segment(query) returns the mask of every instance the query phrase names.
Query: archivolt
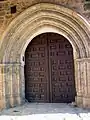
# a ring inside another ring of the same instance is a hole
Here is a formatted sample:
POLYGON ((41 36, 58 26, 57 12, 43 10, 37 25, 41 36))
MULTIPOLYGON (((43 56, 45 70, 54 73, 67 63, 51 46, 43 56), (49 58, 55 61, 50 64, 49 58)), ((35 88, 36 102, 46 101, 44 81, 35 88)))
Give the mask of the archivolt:
POLYGON ((22 13, 16 18, 12 21, 3 35, 2 39, 2 43, 0 46, 0 60, 4 62, 20 62, 21 59, 20 59, 22 51, 25 50, 25 45, 27 48, 27 46, 32 38, 36 37, 35 36, 44 32, 55 32, 61 34, 67 38, 69 40, 73 47, 75 52, 75 57, 78 58, 83 58, 90 57, 90 47, 89 49, 90 41, 90 26, 80 15, 73 11, 67 8, 64 8, 63 6, 51 4, 49 3, 39 3, 41 4, 37 4, 29 8, 22 13), (45 29, 46 28, 48 29, 45 29))

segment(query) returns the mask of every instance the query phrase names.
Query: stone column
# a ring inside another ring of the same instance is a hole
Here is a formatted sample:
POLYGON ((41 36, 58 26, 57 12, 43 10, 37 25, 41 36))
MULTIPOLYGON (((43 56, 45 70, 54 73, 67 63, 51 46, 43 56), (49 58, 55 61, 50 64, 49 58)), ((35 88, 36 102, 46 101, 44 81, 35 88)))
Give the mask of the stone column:
POLYGON ((13 102, 13 106, 19 105, 23 103, 25 100, 25 86, 24 73, 24 66, 22 64, 18 63, 13 63, 12 66, 12 92, 13 102))
POLYGON ((13 80, 12 82, 13 77, 12 74, 13 73, 12 68, 12 64, 8 63, 9 64, 3 64, 3 75, 4 73, 3 77, 4 89, 5 105, 6 108, 13 107, 13 101, 14 103, 13 98, 13 88, 12 84, 13 80))
POLYGON ((0 107, 6 108, 13 107, 22 103, 23 101, 24 100, 25 100, 24 94, 24 90, 22 89, 25 89, 24 84, 24 74, 23 70, 24 70, 21 64, 19 63, 9 63, 5 64, 1 64, 0 67, 0 105, 1 105, 0 107))
POLYGON ((25 102, 25 85, 24 72, 24 65, 22 64, 14 64, 13 67, 13 87, 14 85, 13 89, 14 103, 14 105, 21 104, 25 102), (17 87, 17 91, 16 89, 17 87), (16 86, 15 87, 15 85, 16 85, 16 86))
POLYGON ((1 110, 6 107, 5 102, 5 87, 4 74, 5 76, 4 71, 4 65, 2 64, 0 64, 0 110, 1 110))
POLYGON ((76 88, 77 95, 76 98, 77 105, 83 107, 90 107, 90 59, 88 58, 82 58, 84 59, 79 59, 75 60, 75 74, 76 88))
POLYGON ((21 71, 20 75, 21 77, 20 82, 21 80, 20 85, 20 89, 21 97, 20 95, 21 100, 21 103, 24 103, 25 101, 25 81, 24 68, 24 64, 20 64, 20 73, 21 71))

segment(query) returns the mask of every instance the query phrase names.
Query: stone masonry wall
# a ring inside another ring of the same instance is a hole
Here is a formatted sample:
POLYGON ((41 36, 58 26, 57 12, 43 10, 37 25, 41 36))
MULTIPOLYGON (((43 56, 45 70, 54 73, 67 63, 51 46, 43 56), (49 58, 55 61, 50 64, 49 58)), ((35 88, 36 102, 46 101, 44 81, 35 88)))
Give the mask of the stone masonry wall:
POLYGON ((9 24, 12 20, 13 19, 27 8, 31 6, 32 5, 37 4, 35 3, 46 2, 53 3, 62 5, 69 8, 74 10, 79 13, 83 16, 90 22, 90 0, 0 0, 0 37, 1 37, 3 33, 9 24))

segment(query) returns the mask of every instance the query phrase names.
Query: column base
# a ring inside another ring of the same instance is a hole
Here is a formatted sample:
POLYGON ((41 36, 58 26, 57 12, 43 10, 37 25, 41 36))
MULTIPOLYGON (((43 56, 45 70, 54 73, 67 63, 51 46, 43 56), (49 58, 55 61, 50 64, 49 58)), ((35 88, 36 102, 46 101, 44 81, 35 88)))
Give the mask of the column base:
POLYGON ((0 111, 5 108, 6 108, 5 103, 6 102, 2 99, 1 101, 0 99, 0 111))
POLYGON ((81 96, 76 96, 75 99, 75 101, 78 107, 83 107, 83 97, 81 96))
POLYGON ((90 97, 83 97, 83 108, 90 108, 90 97))
POLYGON ((86 108, 90 108, 90 97, 78 96, 75 98, 76 103, 78 107, 86 108))
POLYGON ((14 106, 23 105, 25 103, 25 99, 24 99, 20 96, 15 96, 13 97, 14 101, 14 106))

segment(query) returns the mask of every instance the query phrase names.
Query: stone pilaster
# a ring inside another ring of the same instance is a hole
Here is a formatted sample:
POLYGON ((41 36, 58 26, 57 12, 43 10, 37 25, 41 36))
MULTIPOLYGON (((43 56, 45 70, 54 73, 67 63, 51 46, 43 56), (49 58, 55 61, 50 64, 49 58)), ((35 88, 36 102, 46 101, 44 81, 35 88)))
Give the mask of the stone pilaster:
POLYGON ((5 75, 4 72, 4 65, 2 64, 0 64, 0 110, 6 107, 5 102, 5 88, 4 75, 5 75))
POLYGON ((21 76, 20 74, 21 78, 20 87, 21 98, 21 102, 22 104, 25 100, 25 79, 24 68, 24 64, 21 64, 20 67, 21 72, 20 70, 20 72, 21 76))
POLYGON ((13 88, 13 94, 12 92, 14 101, 14 106, 18 105, 23 103, 25 99, 25 86, 24 73, 24 66, 20 64, 13 64, 12 69, 13 67, 12 71, 13 69, 13 74, 12 72, 13 77, 12 82, 13 80, 12 84, 13 88))
POLYGON ((86 59, 79 59, 75 60, 76 68, 75 67, 75 72, 76 74, 75 73, 76 87, 77 96, 76 99, 77 105, 83 107, 90 107, 90 59, 88 58, 84 58, 86 59))
POLYGON ((21 71, 25 69, 22 69, 22 67, 20 63, 8 63, 6 64, 0 64, 0 108, 4 108, 7 107, 5 108, 13 107, 17 105, 20 105, 22 102, 24 98, 25 100, 23 93, 24 95, 24 90, 23 91, 22 93, 22 89, 24 89, 25 89, 25 87, 21 87, 25 85, 24 84, 22 81, 22 80, 24 81, 24 72, 21 71))

